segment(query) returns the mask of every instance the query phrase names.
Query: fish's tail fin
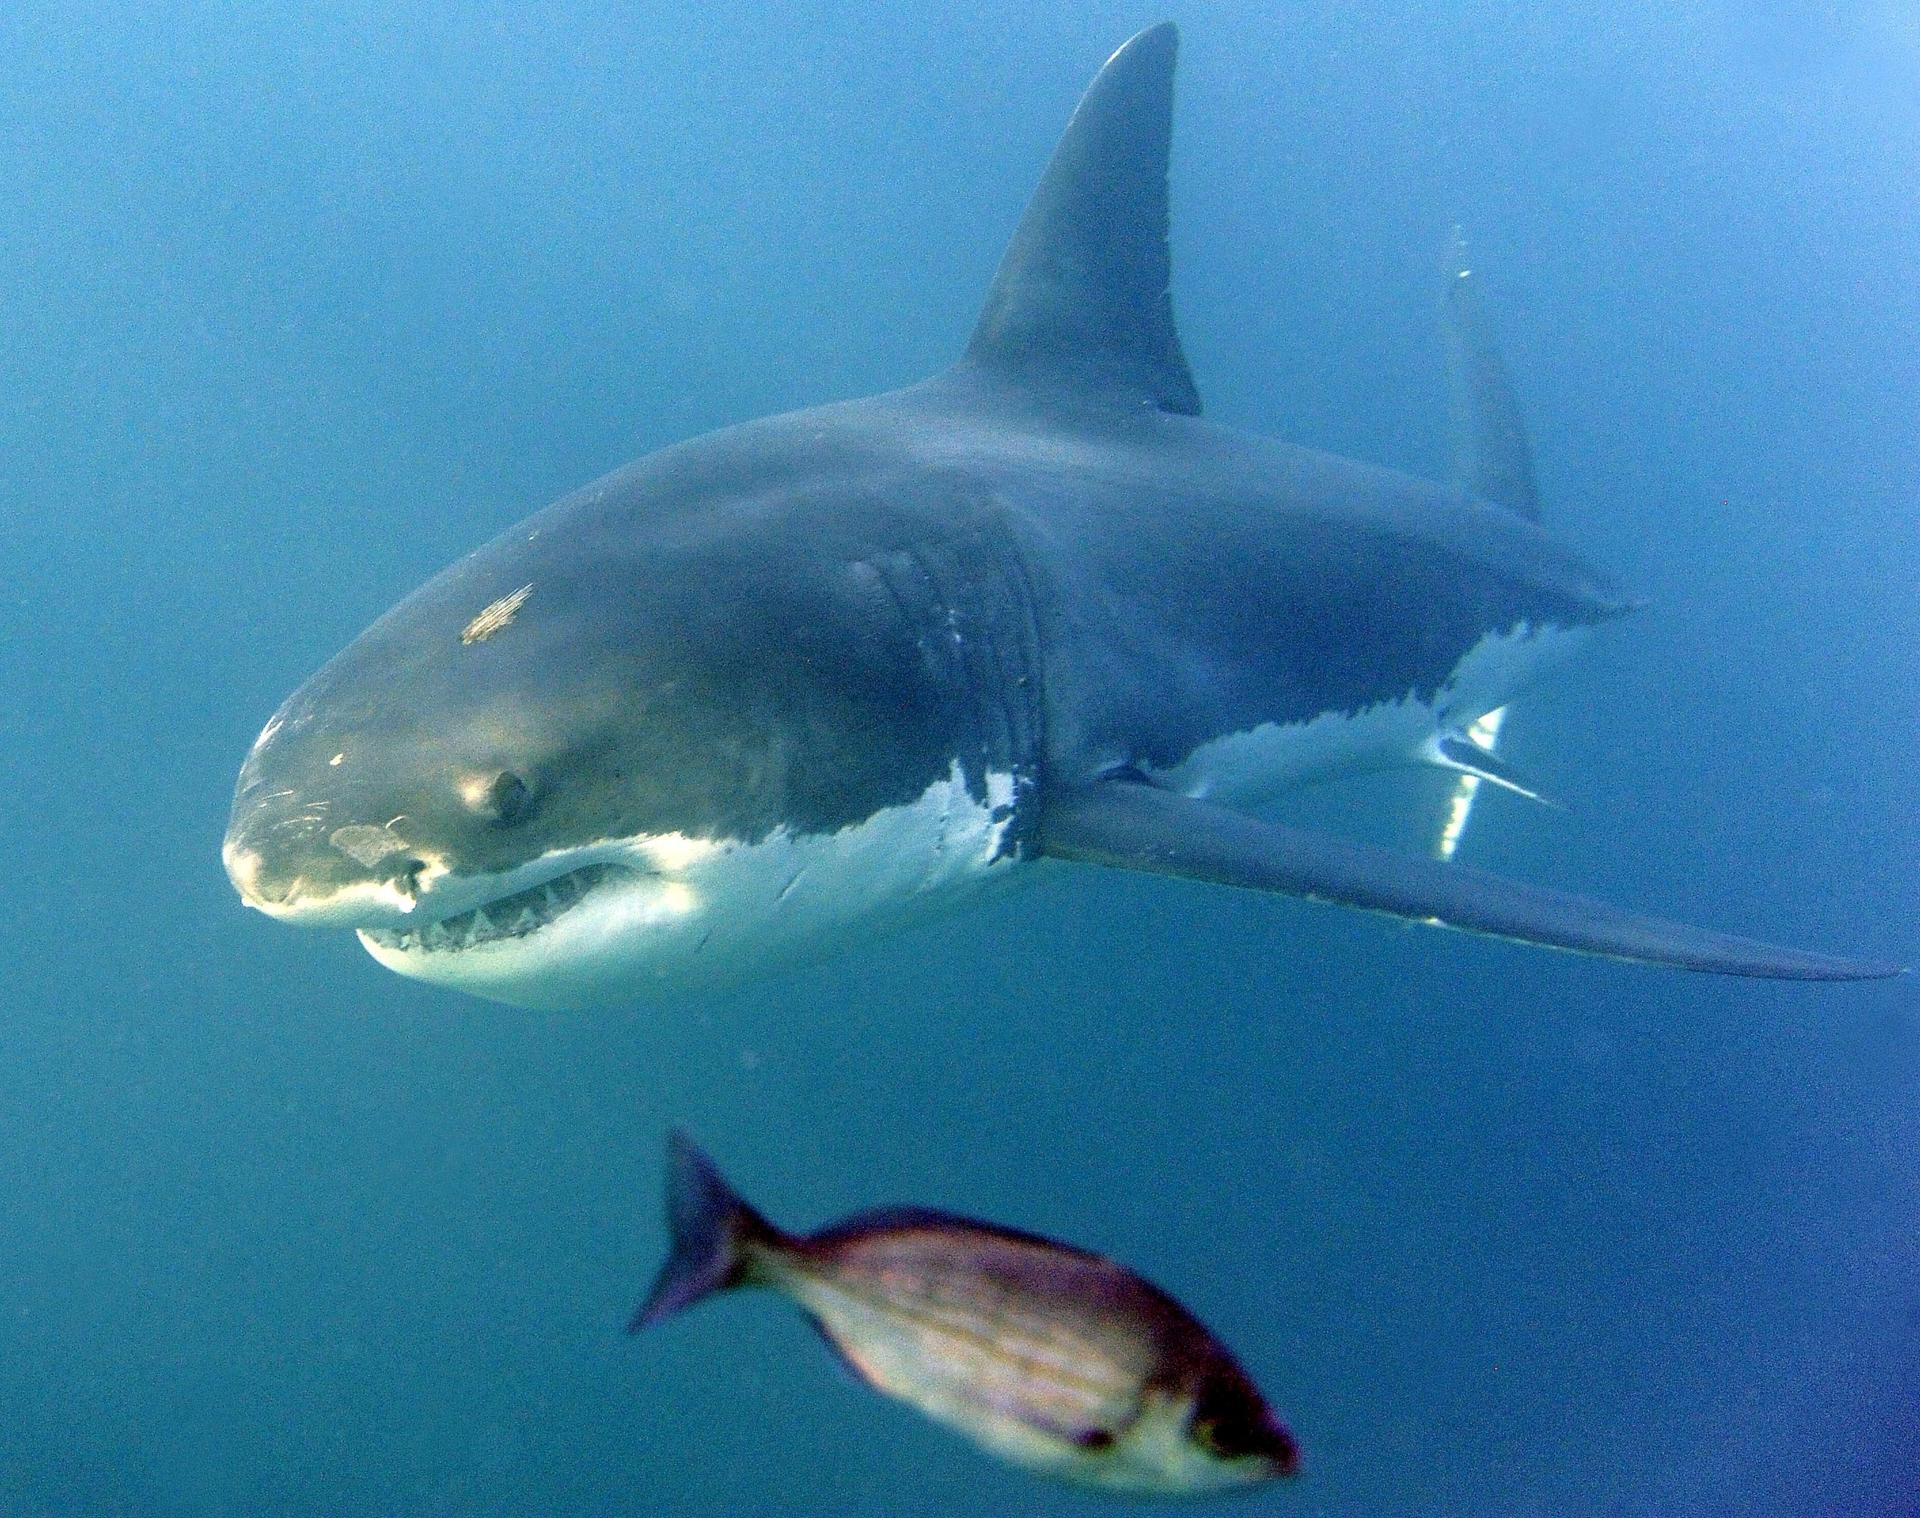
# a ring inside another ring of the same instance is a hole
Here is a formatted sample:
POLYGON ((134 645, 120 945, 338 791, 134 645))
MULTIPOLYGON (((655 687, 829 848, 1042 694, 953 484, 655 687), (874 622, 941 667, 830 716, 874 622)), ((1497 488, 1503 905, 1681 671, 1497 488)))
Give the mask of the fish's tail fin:
POLYGON ((710 1295, 744 1283, 752 1278, 756 1248, 778 1242, 781 1234, 735 1192, 712 1161, 685 1133, 675 1129, 668 1139, 666 1209, 671 1236, 670 1252, 648 1295, 627 1324, 631 1334, 675 1315, 710 1295))

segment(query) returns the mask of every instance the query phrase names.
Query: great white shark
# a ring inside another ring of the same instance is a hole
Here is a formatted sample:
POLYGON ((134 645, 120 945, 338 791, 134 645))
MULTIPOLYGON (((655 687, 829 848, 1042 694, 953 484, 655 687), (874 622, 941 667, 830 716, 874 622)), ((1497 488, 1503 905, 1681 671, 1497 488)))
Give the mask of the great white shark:
POLYGON ((569 495, 457 562, 386 613, 293 694, 260 733, 239 776, 223 861, 246 904, 286 922, 355 930, 374 959, 400 973, 528 1007, 621 1002, 694 980, 738 977, 952 907, 1050 857, 1301 896, 1543 945, 1739 976, 1866 979, 1896 967, 1783 948, 1661 920, 1445 862, 1284 825, 1270 811, 1290 788, 1340 772, 1424 764, 1520 788, 1491 752, 1491 718, 1632 600, 1539 525, 1525 440, 1498 357, 1472 318, 1469 270, 1458 267, 1453 329, 1464 482, 1445 486, 1231 429, 1203 418, 1169 304, 1167 170, 1176 30, 1162 24, 1123 45, 1091 83, 1007 249, 964 357, 944 374, 901 391, 749 422, 662 450, 569 495))

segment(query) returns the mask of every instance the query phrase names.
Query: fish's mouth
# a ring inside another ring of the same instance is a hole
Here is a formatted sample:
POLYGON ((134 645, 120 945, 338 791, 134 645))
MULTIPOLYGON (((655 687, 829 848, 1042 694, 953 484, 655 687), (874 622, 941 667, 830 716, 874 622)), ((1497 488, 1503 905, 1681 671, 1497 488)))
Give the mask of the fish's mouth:
POLYGON ((616 878, 633 878, 638 872, 615 864, 593 863, 448 917, 402 929, 372 927, 359 929, 359 936, 370 945, 397 952, 454 953, 508 940, 525 938, 546 929, 600 887, 616 878))

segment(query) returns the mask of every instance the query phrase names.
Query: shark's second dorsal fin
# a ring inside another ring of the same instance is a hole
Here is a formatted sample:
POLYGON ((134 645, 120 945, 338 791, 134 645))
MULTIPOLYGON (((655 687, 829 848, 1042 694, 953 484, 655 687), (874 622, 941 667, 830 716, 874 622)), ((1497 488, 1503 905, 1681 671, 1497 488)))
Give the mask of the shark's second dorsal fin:
POLYGON ((1541 517, 1532 453, 1514 389, 1479 302, 1476 282, 1462 230, 1455 226, 1448 245, 1446 328, 1453 421, 1456 481, 1464 490, 1506 507, 1537 523, 1541 517))
POLYGON ((1102 394, 1180 414, 1199 414, 1200 402, 1179 343, 1171 309, 1167 182, 1176 27, 1162 23, 1135 36, 1111 57, 1086 91, 1003 257, 967 352, 966 362, 1028 386, 1102 394))

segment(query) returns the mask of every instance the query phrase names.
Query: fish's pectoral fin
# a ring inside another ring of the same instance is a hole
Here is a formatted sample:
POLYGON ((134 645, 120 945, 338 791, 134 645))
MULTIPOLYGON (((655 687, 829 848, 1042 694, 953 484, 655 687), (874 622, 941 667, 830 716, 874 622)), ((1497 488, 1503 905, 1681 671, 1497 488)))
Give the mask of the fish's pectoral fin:
POLYGON ((1087 1455, 1101 1455, 1113 1449, 1131 1426, 1131 1417, 1121 1422, 1118 1428, 1092 1408, 1082 1410, 1063 1405, 1059 1398, 1010 1391, 1005 1395, 982 1394, 982 1401, 1009 1420, 1087 1455))
POLYGON ((1434 767, 1473 777, 1531 801, 1562 810, 1564 806, 1548 797, 1521 771, 1489 747, 1483 746, 1464 734, 1443 733, 1431 740, 1421 755, 1424 762, 1434 767))
POLYGON ((1799 951, 1638 914, 1581 896, 1522 884, 1483 871, 1255 818, 1229 809, 1135 782, 1105 781, 1050 790, 1042 799, 1036 839, 1040 852, 1052 857, 1302 897, 1559 949, 1730 975, 1799 980, 1875 979, 1901 973, 1901 967, 1799 951))

